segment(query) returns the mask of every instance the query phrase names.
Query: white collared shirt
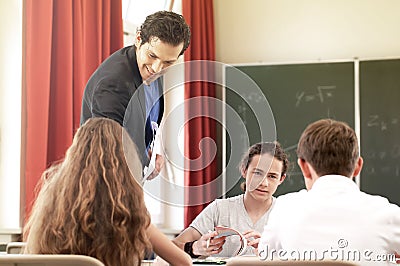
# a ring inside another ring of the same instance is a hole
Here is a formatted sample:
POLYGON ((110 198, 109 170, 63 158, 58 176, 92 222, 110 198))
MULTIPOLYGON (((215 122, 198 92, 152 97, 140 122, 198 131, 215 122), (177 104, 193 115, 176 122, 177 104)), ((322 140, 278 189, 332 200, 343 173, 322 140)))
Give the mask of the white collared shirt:
POLYGON ((387 199, 383 197, 370 195, 360 191, 358 187, 350 178, 337 175, 327 175, 317 179, 310 191, 302 191, 288 194, 278 197, 276 204, 270 215, 269 223, 265 226, 259 246, 259 254, 262 259, 290 259, 297 256, 301 256, 306 259, 328 259, 352 261, 361 265, 391 265, 383 260, 388 258, 387 254, 394 254, 395 251, 400 252, 400 207, 394 204, 390 204, 387 199))

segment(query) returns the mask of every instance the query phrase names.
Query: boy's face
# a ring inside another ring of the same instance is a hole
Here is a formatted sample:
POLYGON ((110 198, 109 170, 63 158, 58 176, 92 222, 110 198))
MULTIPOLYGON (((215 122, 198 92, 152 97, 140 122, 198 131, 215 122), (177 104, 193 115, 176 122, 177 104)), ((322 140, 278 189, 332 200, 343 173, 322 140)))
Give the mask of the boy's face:
POLYGON ((183 48, 183 43, 177 46, 173 46, 169 44, 162 42, 158 38, 154 37, 149 40, 149 42, 143 44, 141 40, 140 33, 136 34, 136 42, 135 40, 137 62, 138 66, 142 79, 145 84, 149 84, 163 74, 162 70, 169 66, 173 65, 178 59, 179 55, 183 48))
POLYGON ((285 177, 280 175, 282 175, 283 163, 269 154, 264 154, 260 155, 255 155, 252 159, 248 167, 243 176, 245 177, 246 181, 246 192, 249 193, 253 197, 262 201, 267 200, 273 195, 278 187, 283 181, 285 177))

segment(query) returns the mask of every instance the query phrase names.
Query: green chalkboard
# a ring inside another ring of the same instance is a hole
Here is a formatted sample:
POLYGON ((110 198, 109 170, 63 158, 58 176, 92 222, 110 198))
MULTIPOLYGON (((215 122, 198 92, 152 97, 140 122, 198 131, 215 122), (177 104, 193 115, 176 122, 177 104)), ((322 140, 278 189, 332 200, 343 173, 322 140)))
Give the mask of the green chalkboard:
POLYGON ((387 197, 391 202, 400 205, 400 95, 400 60, 378 60, 364 61, 360 62, 360 103, 361 153, 364 160, 364 166, 360 176, 360 186, 362 190, 368 193, 380 195, 387 197))
POLYGON ((331 118, 347 122, 350 126, 354 127, 355 108, 354 99, 354 62, 313 63, 301 64, 228 66, 225 70, 225 80, 226 126, 227 130, 226 145, 227 166, 226 171, 227 197, 242 193, 238 185, 243 181, 238 179, 239 174, 237 168, 241 155, 250 145, 257 142, 278 140, 289 155, 291 166, 286 180, 279 188, 275 196, 305 188, 302 175, 297 165, 296 148, 301 133, 309 123, 322 118, 331 118))

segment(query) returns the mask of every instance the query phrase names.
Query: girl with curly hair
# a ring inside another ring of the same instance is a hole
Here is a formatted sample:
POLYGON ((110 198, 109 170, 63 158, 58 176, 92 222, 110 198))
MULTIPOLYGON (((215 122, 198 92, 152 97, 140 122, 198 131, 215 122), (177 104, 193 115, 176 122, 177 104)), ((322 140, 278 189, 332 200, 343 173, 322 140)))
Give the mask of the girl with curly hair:
POLYGON ((98 259, 108 266, 121 265, 139 265, 147 252, 152 250, 172 265, 191 265, 191 259, 151 224, 150 217, 145 205, 142 186, 135 180, 135 168, 140 167, 137 173, 141 173, 141 167, 134 143, 130 139, 125 130, 115 121, 105 118, 92 118, 79 128, 70 147, 67 152, 64 160, 52 166, 45 171, 38 186, 40 190, 27 223, 24 229, 24 239, 27 243, 24 253, 43 254, 74 254, 87 255, 98 259))

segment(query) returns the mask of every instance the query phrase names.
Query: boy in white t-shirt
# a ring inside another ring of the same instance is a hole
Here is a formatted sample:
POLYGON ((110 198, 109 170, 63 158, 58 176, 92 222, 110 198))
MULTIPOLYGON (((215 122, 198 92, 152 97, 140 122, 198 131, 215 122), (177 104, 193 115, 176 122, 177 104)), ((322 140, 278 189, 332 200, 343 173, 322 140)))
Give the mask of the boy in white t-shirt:
POLYGON ((193 257, 204 256, 230 257, 235 255, 241 244, 239 236, 217 237, 217 232, 213 230, 217 226, 224 226, 232 228, 242 233, 247 240, 248 247, 243 254, 254 254, 254 248, 257 248, 263 227, 267 223, 270 211, 273 208, 275 199, 273 195, 278 187, 285 179, 288 166, 287 156, 278 142, 264 142, 252 145, 246 153, 244 154, 239 168, 242 175, 246 180, 245 185, 242 187, 245 192, 240 195, 226 199, 218 199, 208 205, 195 219, 174 241, 185 243, 185 251, 193 257))

